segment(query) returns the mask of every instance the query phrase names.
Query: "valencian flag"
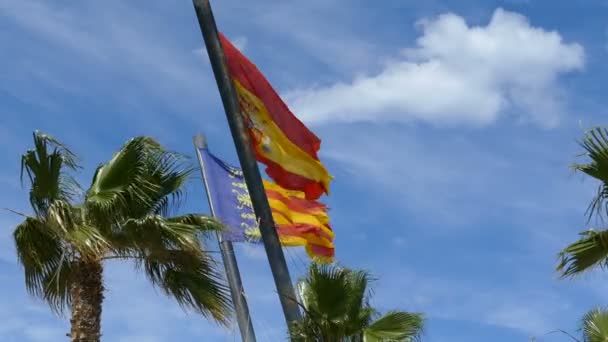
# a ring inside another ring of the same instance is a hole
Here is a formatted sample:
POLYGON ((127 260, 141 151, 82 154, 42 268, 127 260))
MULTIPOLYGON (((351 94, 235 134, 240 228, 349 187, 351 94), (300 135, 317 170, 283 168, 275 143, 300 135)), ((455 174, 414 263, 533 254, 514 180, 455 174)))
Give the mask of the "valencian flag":
MULTIPOLYGON (((264 181, 264 185, 280 240, 283 246, 304 246, 310 257, 327 262, 332 261, 334 256, 333 233, 329 224, 329 219, 326 206, 314 200, 307 199, 304 193, 300 191, 287 190, 273 183, 264 181)), ((258 242, 261 236, 245 181, 241 170, 226 163, 213 155, 205 147, 199 150, 202 159, 207 189, 214 214, 217 219, 226 225, 227 229, 221 234, 224 240, 236 242, 258 242)))
POLYGON ((317 199, 324 193, 329 193, 329 184, 332 178, 319 160, 317 154, 320 147, 320 139, 309 130, 290 110, 256 66, 245 57, 225 36, 220 33, 220 39, 225 55, 228 69, 235 86, 242 112, 248 125, 248 132, 252 141, 257 160, 266 165, 266 171, 269 177, 283 188, 302 191, 308 199, 317 199))

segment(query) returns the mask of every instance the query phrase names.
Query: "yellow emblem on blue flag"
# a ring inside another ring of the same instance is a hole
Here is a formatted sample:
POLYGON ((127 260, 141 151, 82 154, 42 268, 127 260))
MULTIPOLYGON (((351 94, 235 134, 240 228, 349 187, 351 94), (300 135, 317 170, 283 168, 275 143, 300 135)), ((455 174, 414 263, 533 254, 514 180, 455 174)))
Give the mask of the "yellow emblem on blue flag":
POLYGON ((226 230, 221 234, 224 240, 236 242, 248 241, 257 234, 258 226, 242 171, 226 163, 213 155, 205 148, 200 148, 199 151, 203 160, 208 191, 215 217, 226 226, 226 230))

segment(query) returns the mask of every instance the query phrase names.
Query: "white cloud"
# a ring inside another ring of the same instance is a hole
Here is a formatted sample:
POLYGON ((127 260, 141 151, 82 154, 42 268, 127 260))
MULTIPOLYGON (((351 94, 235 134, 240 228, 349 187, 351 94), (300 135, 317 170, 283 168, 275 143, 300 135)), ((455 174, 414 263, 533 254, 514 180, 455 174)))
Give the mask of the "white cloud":
MULTIPOLYGON (((383 201, 385 210, 405 210, 408 215, 442 227, 448 232, 455 228, 472 228, 477 224, 495 219, 506 220, 521 229, 529 229, 530 234, 555 234, 555 228, 570 224, 570 229, 582 229, 584 222, 583 211, 595 188, 594 182, 579 183, 579 178, 573 179, 568 166, 579 151, 572 134, 556 130, 555 134, 513 138, 516 130, 498 133, 493 130, 474 136, 462 131, 422 131, 413 128, 391 127, 387 124, 371 125, 350 124, 340 128, 329 126, 319 129, 323 140, 322 156, 337 179, 369 194, 373 200, 383 201), (536 223, 548 229, 532 228, 536 223), (572 221, 572 217, 579 217, 581 222, 572 221)), ((343 190, 338 188, 331 194, 338 204, 349 199, 343 197, 343 190)))
POLYGON ((556 79, 562 74, 584 68, 584 48, 576 43, 564 43, 559 33, 532 26, 524 16, 497 8, 487 26, 469 26, 462 17, 454 14, 445 14, 433 19, 422 20, 418 24, 424 33, 417 41, 417 47, 404 49, 401 57, 388 63, 379 74, 358 77, 350 82, 343 82, 324 87, 297 90, 287 95, 295 112, 307 122, 314 123, 333 121, 389 121, 406 122, 419 120, 435 124, 467 123, 473 125, 487 125, 497 120, 501 113, 511 110, 523 111, 522 118, 547 127, 555 126, 559 121, 562 99, 556 79))
MULTIPOLYGON (((73 6, 36 0, 0 0, 0 14, 8 24, 9 34, 0 36, 0 44, 9 47, 5 58, 7 62, 0 89, 25 103, 31 103, 58 112, 69 112, 71 107, 65 108, 65 98, 71 99, 70 104, 79 101, 86 102, 95 107, 94 102, 101 98, 106 103, 112 103, 112 115, 121 115, 144 127, 151 133, 166 131, 171 122, 164 124, 169 112, 183 120, 198 120, 200 113, 196 110, 204 107, 206 89, 214 89, 215 85, 207 70, 209 62, 189 53, 194 48, 202 45, 201 33, 194 31, 193 40, 180 40, 180 32, 176 30, 175 23, 166 18, 174 17, 181 7, 167 7, 161 2, 152 2, 148 9, 137 8, 126 3, 112 0, 101 7, 92 2, 81 2, 73 6), (160 114, 145 107, 169 108, 160 114)), ((194 24, 191 29, 199 29, 194 24)))
POLYGON ((572 306, 572 301, 559 295, 550 285, 551 279, 536 279, 519 284, 513 283, 502 286, 464 277, 429 275, 430 269, 423 273, 401 268, 385 272, 386 277, 382 277, 376 285, 374 301, 383 311, 398 308, 414 312, 422 312, 430 319, 461 320, 510 329, 529 335, 540 335, 557 328, 564 327, 565 317, 570 313, 577 314, 580 308, 572 306), (407 296, 402 295, 404 287, 409 292, 407 296))
POLYGON ((247 258, 254 260, 266 260, 267 257, 263 246, 259 245, 254 245, 246 243, 241 243, 243 244, 239 244, 240 249, 247 258))
POLYGON ((1 277, 3 290, 0 294, 0 334, 0 340, 9 342, 14 341, 49 342, 68 339, 64 336, 69 330, 66 319, 52 315, 50 309, 44 305, 41 301, 35 300, 26 295, 25 285, 21 268, 14 265, 2 265, 3 273, 1 277))
POLYGON ((110 341, 144 341, 148 342, 193 339, 205 336, 209 340, 220 340, 224 337, 228 336, 228 332, 214 323, 205 319, 191 310, 182 310, 173 299, 166 296, 163 291, 151 286, 147 278, 139 272, 134 272, 132 262, 107 262, 104 271, 105 288, 106 288, 102 321, 102 331, 106 339, 110 341))
POLYGON ((24 335, 28 337, 28 341, 35 342, 48 342, 57 341, 57 337, 66 335, 66 330, 59 327, 47 325, 32 325, 34 326, 29 326, 24 329, 24 335))
MULTIPOLYGON (((365 25, 362 25, 361 19, 369 14, 366 6, 357 5, 348 0, 277 1, 273 0, 261 0, 256 2, 256 6, 245 12, 246 16, 238 17, 239 13, 231 14, 227 19, 239 24, 246 21, 248 25, 260 28, 263 32, 272 32, 272 36, 284 38, 289 45, 293 44, 298 47, 297 51, 282 50, 283 53, 268 57, 280 65, 290 65, 290 72, 279 76, 290 84, 300 84, 301 77, 292 80, 293 74, 298 74, 296 65, 300 63, 318 63, 325 66, 330 70, 329 74, 335 73, 346 74, 360 69, 362 65, 375 66, 379 59, 379 50, 383 47, 375 40, 369 40, 362 36, 359 31, 365 31, 365 25), (290 53, 297 53, 297 59, 290 53)), ((316 73, 315 78, 329 79, 327 74, 316 73)))
POLYGON ((241 52, 244 52, 248 42, 248 40, 246 37, 242 36, 239 36, 231 40, 232 44, 241 52))
MULTIPOLYGON (((576 130, 557 129, 546 134, 527 136, 518 133, 519 129, 492 128, 472 135, 465 130, 451 131, 402 127, 391 127, 387 124, 350 124, 319 127, 322 133, 328 131, 323 142, 326 160, 338 163, 329 163, 339 182, 333 194, 334 212, 342 212, 352 205, 353 192, 365 194, 366 198, 356 200, 381 203, 383 213, 390 215, 390 227, 383 227, 384 239, 396 247, 375 250, 374 256, 365 257, 364 266, 380 276, 376 293, 383 310, 399 308, 427 313, 432 326, 434 320, 465 320, 480 324, 511 329, 521 334, 538 336, 557 328, 570 329, 593 301, 601 303, 601 297, 576 283, 557 282, 555 278, 556 253, 584 227, 584 209, 595 188, 593 182, 580 183, 578 177, 572 179, 568 166, 578 150, 573 134, 576 130), (413 271, 394 269, 395 261, 411 265, 413 271), (567 294, 569 289, 586 295, 571 301, 567 294), (463 236, 469 236, 467 241, 458 240, 463 236), (408 295, 402 296, 403 289, 407 289, 408 295), (348 184, 348 192, 340 187, 348 184), (406 248, 399 247, 404 241, 406 248)), ((336 230, 352 231, 353 226, 336 225, 336 230)), ((606 289, 598 286, 597 293, 606 289)), ((368 225, 359 222, 355 227, 368 225)))
POLYGON ((400 248, 405 246, 407 244, 407 240, 403 237, 397 236, 399 237, 395 237, 392 241, 392 243, 396 246, 400 248))

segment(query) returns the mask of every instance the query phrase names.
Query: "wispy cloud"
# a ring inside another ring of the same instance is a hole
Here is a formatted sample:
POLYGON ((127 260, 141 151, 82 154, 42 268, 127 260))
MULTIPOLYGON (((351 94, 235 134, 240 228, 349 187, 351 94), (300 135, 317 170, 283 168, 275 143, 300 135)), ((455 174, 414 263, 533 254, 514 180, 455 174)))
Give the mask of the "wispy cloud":
MULTIPOLYGON (((256 15, 248 17, 248 21, 265 32, 281 37, 287 48, 297 46, 297 52, 304 59, 318 63, 333 72, 343 73, 358 72, 363 67, 377 64, 379 48, 375 42, 361 38, 355 31, 364 28, 358 26, 358 17, 351 14, 368 11, 364 7, 345 0, 314 0, 305 2, 295 1, 260 1, 256 9, 256 15)), ((279 47, 284 50, 284 45, 279 47)))
MULTIPOLYGON (((324 157, 343 183, 349 184, 348 193, 341 197, 343 189, 337 186, 334 210, 344 214, 343 207, 353 208, 354 202, 365 201, 370 207, 362 216, 354 209, 352 219, 370 235, 364 246, 373 252, 356 266, 368 268, 380 276, 377 289, 377 304, 386 309, 403 308, 427 313, 430 319, 453 321, 465 320, 512 331, 521 336, 541 335, 556 328, 568 328, 572 326, 565 318, 580 315, 596 297, 576 295, 586 291, 589 282, 576 283, 556 282, 554 271, 557 252, 585 226, 584 209, 594 190, 594 182, 583 182, 567 168, 579 151, 573 137, 579 132, 575 129, 558 129, 547 132, 530 127, 531 134, 520 134, 524 129, 518 126, 474 133, 466 130, 431 129, 427 127, 360 123, 322 126, 319 130, 324 133, 324 157), (375 214, 372 203, 379 203, 387 217, 360 222, 375 214), (361 198, 353 201, 353 188, 360 189, 361 198), (394 269, 396 263, 412 267, 407 269, 394 269), (565 294, 567 288, 571 290, 572 298, 565 294)), ((337 228, 339 241, 348 240, 354 231, 342 221, 337 228)))
POLYGON ((24 334, 28 341, 35 342, 47 342, 56 341, 58 337, 67 334, 66 330, 59 327, 48 325, 38 325, 36 326, 29 326, 24 329, 24 334))
POLYGON ((181 309, 175 301, 167 297, 163 292, 151 287, 147 279, 141 274, 133 271, 133 263, 117 262, 113 263, 106 263, 104 279, 106 283, 106 292, 103 316, 105 338, 112 341, 158 341, 179 340, 181 336, 199 337, 207 339, 216 340, 229 336, 229 332, 198 314, 181 309))
POLYGON ((325 87, 298 90, 288 94, 294 109, 305 121, 313 123, 333 121, 391 121, 402 122, 421 121, 441 125, 461 124, 486 125, 495 122, 501 113, 523 110, 519 119, 534 122, 544 127, 552 127, 558 124, 562 107, 557 79, 561 74, 582 69, 584 62, 584 51, 581 45, 574 43, 564 43, 559 33, 532 26, 524 16, 497 8, 487 26, 469 26, 461 16, 450 13, 431 19, 422 20, 418 24, 424 32, 418 39, 416 47, 404 49, 403 54, 387 64, 382 72, 376 75, 358 77, 347 83, 341 82, 325 87))
POLYGON ((2 280, 3 290, 0 296, 0 300, 3 304, 0 308, 0 335, 3 341, 15 341, 50 342, 65 339, 65 334, 69 331, 66 320, 53 316, 48 308, 44 307, 44 304, 27 297, 24 284, 23 274, 20 268, 15 263, 0 266, 3 272, 0 276, 2 280))
POLYGON ((583 224, 582 213, 586 196, 592 193, 593 184, 589 182, 581 183, 568 168, 577 152, 575 143, 563 142, 564 131, 540 138, 512 139, 511 131, 498 134, 495 130, 476 136, 457 131, 417 129, 399 126, 361 124, 357 125, 335 125, 321 130, 325 137, 322 157, 331 162, 332 167, 359 186, 378 194, 386 202, 408 210, 408 214, 435 223, 449 223, 449 227, 466 226, 499 218, 514 220, 521 220, 520 225, 542 213, 554 217, 568 215, 573 212, 579 213, 583 224), (491 136, 494 140, 490 146, 486 142, 491 136), (556 144, 566 147, 555 149, 556 144), (480 202, 485 209, 480 211, 480 202))
MULTIPOLYGON (((113 108, 109 116, 123 115, 116 120, 135 124, 161 127, 163 121, 170 123, 166 114, 191 122, 209 98, 204 96, 213 85, 205 60, 189 52, 202 44, 200 33, 194 31, 189 40, 181 40, 171 23, 157 8, 177 14, 181 7, 174 9, 159 2, 151 3, 145 7, 137 7, 118 1, 112 1, 104 6, 95 6, 93 2, 83 2, 66 6, 60 3, 32 0, 19 1, 7 0, 0 3, 0 12, 7 22, 12 23, 10 34, 0 36, 0 43, 10 49, 4 65, 3 80, 0 84, 0 89, 24 102, 51 109, 55 113, 70 110, 79 102, 83 101, 92 106, 104 107, 111 103, 113 108), (162 115, 156 111, 150 111, 150 105, 166 109, 162 115), (64 101, 66 97, 73 100, 68 106, 64 101)), ((187 24, 198 30, 193 11, 187 24)))
MULTIPOLYGON (((520 285, 511 283, 507 287, 499 285, 491 286, 473 279, 459 279, 452 276, 430 275, 426 272, 415 272, 401 268, 386 273, 377 285, 377 294, 374 298, 376 304, 388 310, 399 307, 412 311, 423 312, 431 319, 457 320, 474 322, 518 331, 527 335, 541 335, 552 330, 571 325, 563 320, 564 314, 572 310, 580 311, 579 307, 573 307, 571 301, 561 297, 555 289, 551 289, 546 280, 540 284, 525 283, 520 285), (403 289, 407 289, 408 296, 403 296, 403 289)), ((539 282, 536 278, 530 282, 539 282)))
POLYGON ((266 254, 262 246, 258 244, 259 245, 254 245, 248 244, 244 243, 246 244, 241 244, 240 248, 243 253, 245 257, 255 260, 265 260, 266 258, 266 254))

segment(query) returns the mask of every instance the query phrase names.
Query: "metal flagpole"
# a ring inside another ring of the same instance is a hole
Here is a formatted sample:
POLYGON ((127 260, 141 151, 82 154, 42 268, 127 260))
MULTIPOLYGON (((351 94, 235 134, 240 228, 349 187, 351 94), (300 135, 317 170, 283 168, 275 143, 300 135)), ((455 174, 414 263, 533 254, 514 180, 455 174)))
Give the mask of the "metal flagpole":
POLYGON ((245 128, 245 122, 241 115, 238 101, 233 82, 228 71, 223 50, 219 38, 216 25, 210 5, 209 0, 193 0, 198 21, 221 97, 248 190, 251 198, 254 211, 260 222, 261 235, 284 314, 289 330, 293 323, 299 320, 300 313, 290 275, 275 227, 270 206, 263 185, 262 180, 252 146, 245 128))
MULTIPOLYGON (((251 318, 249 312, 248 305, 246 300, 238 266, 232 242, 222 240, 221 234, 217 233, 217 237, 231 293, 231 297, 233 302, 242 341, 245 342, 255 342, 256 340, 251 318)), ((211 213, 215 218, 215 213, 209 190, 204 162, 199 149, 208 147, 203 134, 199 134, 193 138, 205 188, 211 213)))

